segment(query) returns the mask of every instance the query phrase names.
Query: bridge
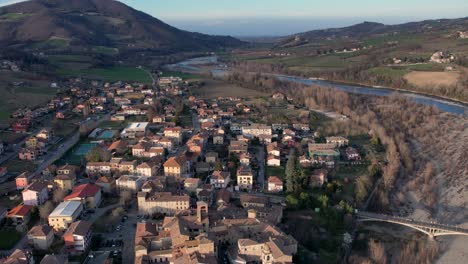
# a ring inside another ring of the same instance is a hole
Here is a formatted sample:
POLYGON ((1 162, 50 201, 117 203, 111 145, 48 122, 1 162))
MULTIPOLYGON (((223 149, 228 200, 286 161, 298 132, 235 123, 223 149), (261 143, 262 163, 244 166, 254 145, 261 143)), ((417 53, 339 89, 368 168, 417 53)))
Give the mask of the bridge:
POLYGON ((455 235, 464 235, 468 236, 468 229, 465 229, 450 225, 446 225, 438 223, 432 222, 428 222, 420 221, 409 218, 400 217, 381 214, 372 213, 366 212, 357 212, 356 214, 358 221, 363 222, 367 221, 384 222, 392 223, 405 226, 419 231, 426 234, 431 238, 438 236, 455 235))

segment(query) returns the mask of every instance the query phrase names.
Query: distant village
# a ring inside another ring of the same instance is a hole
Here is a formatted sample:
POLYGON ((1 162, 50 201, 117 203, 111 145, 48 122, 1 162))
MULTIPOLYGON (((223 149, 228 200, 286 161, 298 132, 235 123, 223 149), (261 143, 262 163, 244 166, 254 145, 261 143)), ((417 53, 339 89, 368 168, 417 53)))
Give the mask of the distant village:
MULTIPOLYGON (((71 88, 55 97, 46 105, 33 109, 20 109, 12 115, 16 120, 9 128, 16 133, 30 133, 18 147, 0 144, 0 157, 13 152, 16 159, 34 162, 38 165, 34 171, 25 171, 14 177, 15 187, 22 199, 20 204, 10 208, 0 206, 0 216, 4 227, 16 230, 23 237, 11 252, 5 251, 3 263, 32 263, 40 255, 44 256, 39 263, 113 263, 129 263, 236 263, 293 263, 293 257, 298 251, 298 242, 281 228, 287 184, 284 174, 272 175, 266 171, 284 170, 292 149, 299 148, 298 164, 307 172, 306 183, 311 188, 321 188, 328 180, 328 173, 334 170, 338 162, 358 165, 361 161, 360 151, 343 136, 322 137, 318 132, 312 130, 309 123, 268 124, 251 121, 256 108, 237 97, 220 97, 216 99, 202 99, 192 95, 191 90, 197 86, 178 77, 160 77, 153 87, 140 84, 74 80, 68 84, 71 88), (53 125, 37 127, 34 121, 46 115, 52 115, 53 119, 65 122, 78 114, 77 129, 65 137, 57 135, 57 130, 53 125), (116 216, 118 221, 104 224, 105 231, 95 229, 100 218, 116 216), (82 156, 76 163, 69 162, 66 157, 70 153, 82 156), (101 238, 96 242, 98 232, 101 238)), ((294 102, 281 93, 274 93, 269 100, 284 101, 294 107, 294 102)), ((0 173, 2 177, 8 173, 7 168, 2 166, 0 173)))

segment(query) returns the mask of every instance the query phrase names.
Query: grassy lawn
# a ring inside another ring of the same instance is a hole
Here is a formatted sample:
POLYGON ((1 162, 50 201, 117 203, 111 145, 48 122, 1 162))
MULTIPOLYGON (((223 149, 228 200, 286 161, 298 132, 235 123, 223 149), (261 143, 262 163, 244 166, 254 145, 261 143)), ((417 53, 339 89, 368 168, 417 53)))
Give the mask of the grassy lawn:
POLYGON ((283 166, 278 167, 274 167, 268 166, 266 168, 266 177, 271 176, 277 176, 281 178, 284 178, 285 176, 285 170, 283 166))
POLYGON ((79 76, 87 78, 104 80, 109 81, 119 81, 140 82, 150 84, 152 81, 149 75, 143 70, 138 68, 132 67, 114 67, 110 68, 101 68, 79 69, 62 69, 58 71, 59 74, 66 77, 75 77, 79 76))
POLYGON ((0 230, 0 238, 1 236, 0 243, 0 250, 8 250, 14 247, 16 244, 21 238, 21 233, 13 229, 8 229, 2 228, 4 229, 0 230))
POLYGON ((24 161, 16 159, 11 159, 2 164, 2 166, 7 167, 8 171, 10 172, 14 172, 21 173, 25 171, 31 171, 36 168, 36 166, 33 162, 29 161, 24 161))
POLYGON ((68 39, 53 37, 49 39, 49 40, 37 43, 33 45, 34 48, 43 49, 51 48, 52 49, 58 49, 67 47, 69 44, 70 40, 68 39))
POLYGON ((366 165, 354 166, 346 166, 342 165, 344 166, 340 166, 336 172, 335 177, 341 179, 347 178, 352 179, 364 174, 367 174, 367 167, 366 165))
POLYGON ((162 77, 179 77, 185 80, 188 79, 199 79, 203 78, 203 76, 196 74, 186 73, 174 71, 163 71, 162 77))

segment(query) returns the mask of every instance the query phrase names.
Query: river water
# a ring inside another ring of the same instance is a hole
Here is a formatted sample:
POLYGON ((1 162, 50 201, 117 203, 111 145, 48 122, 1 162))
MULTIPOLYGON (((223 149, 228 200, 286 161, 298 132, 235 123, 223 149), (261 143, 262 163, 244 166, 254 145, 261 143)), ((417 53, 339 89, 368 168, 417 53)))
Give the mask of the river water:
MULTIPOLYGON (((388 96, 392 94, 397 93, 405 96, 417 103, 436 107, 442 111, 451 113, 464 115, 468 116, 468 106, 463 104, 441 98, 422 95, 414 93, 383 88, 377 88, 365 86, 341 84, 323 80, 315 80, 292 76, 280 75, 275 75, 280 81, 285 81, 310 85, 318 85, 351 93, 380 96, 388 96)), ((175 64, 167 65, 167 68, 174 70, 193 73, 207 72, 207 68, 203 68, 204 65, 216 66, 211 71, 214 76, 222 76, 228 74, 229 70, 223 65, 218 65, 217 57, 213 56, 208 57, 201 57, 189 59, 175 64)))

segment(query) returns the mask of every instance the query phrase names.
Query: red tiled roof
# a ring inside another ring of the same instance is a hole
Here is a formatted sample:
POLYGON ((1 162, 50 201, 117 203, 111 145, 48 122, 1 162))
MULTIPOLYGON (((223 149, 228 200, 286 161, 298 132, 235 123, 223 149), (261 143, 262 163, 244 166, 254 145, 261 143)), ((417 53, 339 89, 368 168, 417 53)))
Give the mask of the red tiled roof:
POLYGON ((25 216, 30 212, 33 207, 34 206, 28 205, 19 205, 15 207, 8 212, 8 216, 25 216))
POLYGON ((79 197, 80 198, 84 198, 91 197, 96 195, 96 193, 100 191, 100 189, 97 185, 93 184, 83 184, 78 186, 77 186, 74 188, 72 193, 64 198, 65 201, 71 199, 79 197))

